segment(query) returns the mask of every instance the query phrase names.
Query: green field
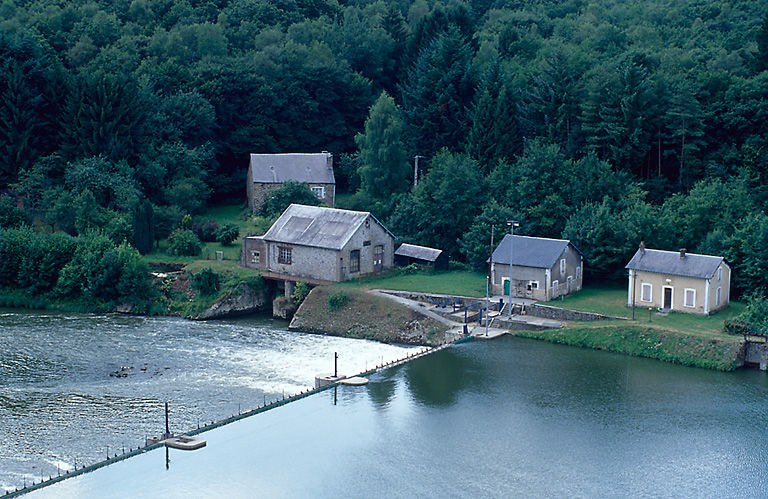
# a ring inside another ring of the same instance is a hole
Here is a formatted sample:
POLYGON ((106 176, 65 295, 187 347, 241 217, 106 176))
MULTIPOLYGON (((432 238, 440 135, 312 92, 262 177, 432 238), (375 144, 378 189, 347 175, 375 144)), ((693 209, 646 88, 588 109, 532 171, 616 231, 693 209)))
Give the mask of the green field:
POLYGON ((436 273, 421 272, 410 274, 403 274, 396 270, 390 275, 346 281, 335 286, 371 289, 385 289, 456 295, 476 297, 486 296, 486 275, 482 273, 462 271, 434 272, 436 273))
MULTIPOLYGON (((698 315, 675 312, 670 312, 667 316, 657 315, 655 310, 651 312, 645 307, 636 307, 634 324, 649 325, 671 330, 695 334, 717 335, 723 333, 723 324, 725 320, 733 318, 744 310, 746 304, 731 301, 729 307, 708 317, 698 315)), ((627 306, 627 287, 613 286, 591 286, 561 300, 555 300, 546 304, 558 307, 632 319, 632 308, 627 306)), ((606 326, 606 321, 599 323, 606 326)))

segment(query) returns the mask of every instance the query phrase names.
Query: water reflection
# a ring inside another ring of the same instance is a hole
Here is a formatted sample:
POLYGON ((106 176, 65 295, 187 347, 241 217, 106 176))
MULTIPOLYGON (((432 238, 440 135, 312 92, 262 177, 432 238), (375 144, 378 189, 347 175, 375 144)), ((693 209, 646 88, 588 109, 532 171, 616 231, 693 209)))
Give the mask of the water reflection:
POLYGON ((417 401, 426 406, 446 406, 454 404, 459 393, 468 386, 481 383, 480 364, 474 358, 459 354, 461 346, 442 350, 421 359, 417 362, 411 362, 405 365, 405 378, 409 391, 417 401))
POLYGON ((376 408, 387 408, 394 397, 397 386, 397 378, 399 378, 399 372, 403 367, 399 367, 386 370, 378 375, 374 383, 369 383, 367 392, 368 396, 376 408))

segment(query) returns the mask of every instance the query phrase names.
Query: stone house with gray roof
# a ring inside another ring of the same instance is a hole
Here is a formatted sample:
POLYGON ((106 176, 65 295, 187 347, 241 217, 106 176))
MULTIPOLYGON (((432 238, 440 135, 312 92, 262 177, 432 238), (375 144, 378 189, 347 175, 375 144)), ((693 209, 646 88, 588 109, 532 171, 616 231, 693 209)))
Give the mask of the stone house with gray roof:
POLYGON ((645 307, 708 315, 713 312, 727 307, 729 301, 731 269, 725 262, 723 257, 689 253, 684 249, 677 251, 646 249, 642 243, 626 267, 629 271, 628 284, 628 306, 645 307))
POLYGON ((526 298, 542 301, 546 301, 578 291, 582 288, 584 264, 581 252, 568 240, 523 236, 506 234, 493 253, 491 269, 491 290, 494 295, 509 296, 511 284, 513 297, 526 298), (510 282, 510 258, 512 262, 512 273, 510 282))
POLYGON ((241 265, 260 270, 266 278, 290 281, 304 280, 312 284, 342 281, 393 267, 394 237, 371 213, 322 207, 291 204, 263 236, 249 236, 242 239, 241 265))
POLYGON ((305 183, 322 202, 330 207, 335 205, 335 179, 333 169, 333 157, 331 153, 325 151, 318 153, 251 154, 247 177, 247 196, 250 208, 255 213, 259 211, 270 191, 280 187, 286 182, 294 182, 305 183))

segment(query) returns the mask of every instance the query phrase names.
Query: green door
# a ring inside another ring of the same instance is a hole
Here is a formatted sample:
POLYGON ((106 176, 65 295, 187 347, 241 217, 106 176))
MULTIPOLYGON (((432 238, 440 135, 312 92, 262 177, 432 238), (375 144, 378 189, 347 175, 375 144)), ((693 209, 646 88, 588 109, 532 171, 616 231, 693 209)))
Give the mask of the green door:
POLYGON ((509 280, 505 280, 504 283, 504 295, 508 296, 510 292, 510 282, 509 280))

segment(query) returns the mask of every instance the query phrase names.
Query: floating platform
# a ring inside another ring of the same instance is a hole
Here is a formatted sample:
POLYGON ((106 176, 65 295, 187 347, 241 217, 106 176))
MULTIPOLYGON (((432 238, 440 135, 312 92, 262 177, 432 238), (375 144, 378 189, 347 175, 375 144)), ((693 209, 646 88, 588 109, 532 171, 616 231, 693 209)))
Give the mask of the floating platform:
POLYGON ((183 435, 181 436, 169 438, 163 441, 167 447, 183 450, 195 450, 206 446, 207 444, 206 440, 198 437, 188 436, 183 435))
POLYGON ((368 384, 369 380, 366 378, 359 376, 353 376, 355 377, 346 378, 340 381, 340 384, 344 385, 353 386, 363 386, 368 384))

